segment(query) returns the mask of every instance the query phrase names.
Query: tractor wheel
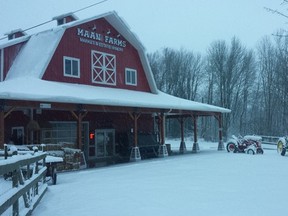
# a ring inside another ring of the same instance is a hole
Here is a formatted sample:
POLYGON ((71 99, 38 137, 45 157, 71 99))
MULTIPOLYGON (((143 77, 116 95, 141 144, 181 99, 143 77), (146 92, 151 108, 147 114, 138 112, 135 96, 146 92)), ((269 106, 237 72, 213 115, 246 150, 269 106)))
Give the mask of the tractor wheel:
POLYGON ((235 149, 237 149, 235 144, 231 142, 227 144, 226 147, 227 152, 231 152, 235 153, 237 150, 235 149))
POLYGON ((285 156, 286 152, 286 148, 283 148, 281 154, 281 156, 285 156))
POLYGON ((278 141, 277 146, 277 151, 280 155, 283 149, 283 142, 282 141, 278 141))
POLYGON ((263 154, 264 152, 265 151, 261 148, 257 148, 256 153, 259 154, 263 154))
POLYGON ((247 152, 247 154, 251 154, 254 155, 255 153, 256 152, 252 149, 248 149, 247 152))

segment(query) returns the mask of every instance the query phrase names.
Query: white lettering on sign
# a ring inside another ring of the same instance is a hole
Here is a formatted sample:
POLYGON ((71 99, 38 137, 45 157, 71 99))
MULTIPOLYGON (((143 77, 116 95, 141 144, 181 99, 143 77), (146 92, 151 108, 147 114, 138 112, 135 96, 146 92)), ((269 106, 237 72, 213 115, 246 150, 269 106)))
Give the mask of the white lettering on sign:
POLYGON ((81 28, 77 28, 77 36, 79 36, 81 42, 90 44, 118 51, 123 51, 123 47, 124 49, 126 46, 126 41, 118 38, 116 38, 109 36, 104 36, 101 34, 97 33, 93 31, 86 30, 81 28))
POLYGON ((77 35, 83 37, 92 39, 100 41, 102 41, 102 35, 91 31, 86 30, 79 28, 77 30, 77 35))
POLYGON ((126 41, 120 40, 109 36, 105 36, 105 43, 110 43, 108 44, 116 45, 122 47, 126 47, 126 41))

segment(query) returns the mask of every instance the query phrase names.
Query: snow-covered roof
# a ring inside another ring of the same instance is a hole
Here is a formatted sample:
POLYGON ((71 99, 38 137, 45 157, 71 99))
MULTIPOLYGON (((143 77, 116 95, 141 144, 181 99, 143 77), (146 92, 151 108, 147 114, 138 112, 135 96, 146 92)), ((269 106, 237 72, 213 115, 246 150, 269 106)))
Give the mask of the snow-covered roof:
POLYGON ((33 77, 41 79, 52 57, 54 52, 62 37, 65 31, 63 28, 56 28, 51 30, 45 31, 31 36, 28 42, 24 46, 19 53, 13 63, 9 71, 5 80, 22 77, 33 77))
POLYGON ((0 99, 7 99, 71 103, 132 107, 154 108, 198 111, 221 112, 223 113, 230 112, 230 110, 219 107, 178 98, 161 92, 157 89, 145 51, 144 47, 138 39, 136 35, 132 33, 124 21, 118 16, 116 12, 111 12, 80 21, 76 21, 59 26, 53 29, 36 34, 31 36, 18 55, 10 69, 6 78, 3 82, 0 82, 0 99), (66 29, 94 20, 100 18, 104 18, 137 49, 152 93, 128 90, 104 87, 100 87, 77 84, 55 82, 42 80, 42 77, 66 29))
POLYGON ((114 88, 100 87, 86 85, 67 83, 55 82, 42 80, 38 78, 25 77, 23 78, 17 78, 8 80, 0 83, 0 98, 4 99, 27 100, 35 101, 58 102, 83 104, 102 105, 132 107, 165 109, 186 110, 216 112, 226 113, 231 111, 230 110, 219 107, 178 98, 159 91, 155 94, 151 93, 114 88))

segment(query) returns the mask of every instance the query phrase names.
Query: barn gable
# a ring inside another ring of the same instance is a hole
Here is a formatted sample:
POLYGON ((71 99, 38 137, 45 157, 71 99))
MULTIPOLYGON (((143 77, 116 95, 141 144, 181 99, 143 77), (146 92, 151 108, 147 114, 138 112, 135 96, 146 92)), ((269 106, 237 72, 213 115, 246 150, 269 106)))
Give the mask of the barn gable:
POLYGON ((44 80, 56 81, 89 85, 133 90, 151 92, 149 86, 138 52, 130 42, 122 35, 104 18, 100 18, 67 28, 55 52, 43 77, 44 80))

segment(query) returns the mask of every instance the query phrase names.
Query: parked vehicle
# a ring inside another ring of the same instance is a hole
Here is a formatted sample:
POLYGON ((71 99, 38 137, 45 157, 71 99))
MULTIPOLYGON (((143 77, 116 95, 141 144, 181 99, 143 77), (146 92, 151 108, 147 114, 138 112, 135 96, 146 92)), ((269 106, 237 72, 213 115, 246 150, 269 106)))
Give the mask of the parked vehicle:
POLYGON ((277 151, 280 155, 285 156, 286 152, 288 147, 287 148, 288 142, 288 137, 286 136, 284 137, 280 137, 278 141, 277 142, 277 151))
POLYGON ((262 138, 259 136, 251 135, 247 135, 243 137, 241 136, 235 137, 237 136, 232 135, 232 139, 229 140, 226 146, 227 153, 228 152, 238 153, 257 154, 263 154, 264 152, 263 148, 261 146, 261 142, 262 138))

